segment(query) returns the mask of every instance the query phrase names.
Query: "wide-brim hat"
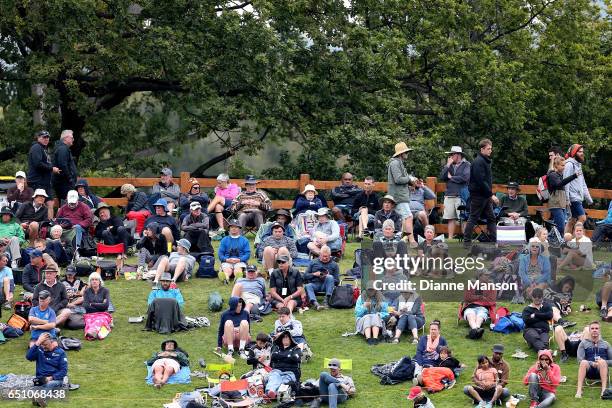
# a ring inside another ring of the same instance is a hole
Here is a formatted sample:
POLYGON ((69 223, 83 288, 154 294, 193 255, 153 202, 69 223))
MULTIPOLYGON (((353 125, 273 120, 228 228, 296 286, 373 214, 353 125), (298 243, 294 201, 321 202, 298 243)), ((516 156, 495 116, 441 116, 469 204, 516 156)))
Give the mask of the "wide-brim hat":
POLYGON ((520 186, 518 182, 517 182, 512 181, 507 183, 506 188, 512 188, 518 190, 520 190, 520 186))
POLYGON ((166 340, 161 343, 161 350, 164 351, 167 343, 172 343, 174 344, 174 348, 175 350, 178 349, 178 344, 175 340, 171 339, 167 340, 166 340))
POLYGON ((329 218, 330 218, 330 213, 328 208, 323 207, 318 209, 316 214, 318 218, 320 216, 325 216, 329 218))
POLYGON ((283 231, 287 230, 286 229, 286 228, 283 224, 278 222, 274 222, 270 227, 270 231, 274 230, 276 228, 282 228, 283 231))
POLYGON ((279 215, 281 215, 285 216, 290 220, 292 219, 292 215, 290 211, 286 209, 277 209, 274 215, 274 219, 275 218, 279 215))
POLYGON ((464 153, 461 146, 452 146, 450 150, 444 153, 447 155, 457 154, 456 153, 463 155, 461 156, 466 156, 465 151, 464 153))
POLYGON ((46 199, 48 196, 48 195, 44 189, 38 188, 40 189, 36 189, 32 197, 33 198, 35 198, 37 196, 44 196, 46 199))
POLYGON ((110 210, 111 207, 107 204, 105 202, 101 202, 99 203, 98 203, 97 207, 94 213, 97 217, 99 215, 99 211, 104 208, 106 208, 110 210))
POLYGON ((161 281, 172 281, 172 275, 170 273, 166 272, 165 272, 161 275, 160 280, 161 281))
POLYGON ((384 196, 380 199, 381 204, 385 201, 389 201, 393 203, 395 205, 397 204, 393 196, 389 194, 388 194, 384 196))
POLYGON ((181 238, 183 239, 178 240, 177 245, 182 247, 189 251, 191 247, 191 242, 185 238, 181 238))
POLYGON ((405 142, 400 142, 396 144, 395 145, 395 152, 393 156, 394 157, 395 157, 403 153, 404 153, 414 150, 410 148, 409 149, 405 142))
POLYGON ((304 188, 304 190, 300 193, 304 194, 308 191, 313 191, 315 194, 316 196, 317 192, 317 191, 313 184, 307 184, 304 188))
POLYGON ((259 182, 255 176, 253 175, 247 175, 244 180, 244 184, 256 184, 259 182))

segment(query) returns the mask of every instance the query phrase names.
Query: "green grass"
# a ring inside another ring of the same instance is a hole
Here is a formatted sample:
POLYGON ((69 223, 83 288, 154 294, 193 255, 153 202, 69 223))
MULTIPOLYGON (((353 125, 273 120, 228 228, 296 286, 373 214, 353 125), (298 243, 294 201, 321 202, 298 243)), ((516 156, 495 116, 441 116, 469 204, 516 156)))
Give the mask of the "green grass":
MULTIPOLYGON (((219 313, 210 313, 206 307, 209 292, 219 290, 227 301, 231 289, 216 280, 193 279, 180 286, 186 300, 186 314, 190 316, 208 316, 211 322, 211 327, 166 336, 142 331, 142 325, 128 323, 128 317, 144 314, 150 285, 140 281, 108 281, 107 285, 116 308, 114 330, 106 340, 97 342, 83 341, 83 350, 69 353, 69 373, 72 381, 81 384, 80 390, 69 393, 69 402, 50 406, 79 407, 158 407, 171 400, 177 392, 188 391, 204 385, 204 380, 195 378, 190 386, 165 386, 162 390, 156 390, 144 383, 146 372, 143 362, 159 349, 161 341, 169 337, 174 338, 190 354, 193 370, 198 369, 197 360, 202 357, 211 362, 220 360, 211 353, 215 347, 219 313)), ((404 395, 412 383, 406 383, 394 386, 380 386, 377 378, 369 372, 371 365, 398 359, 404 355, 414 356, 416 347, 405 341, 398 345, 386 344, 369 347, 361 337, 342 338, 341 333, 354 330, 353 310, 331 310, 320 312, 310 311, 296 317, 302 321, 309 342, 315 355, 314 360, 302 366, 302 380, 318 377, 324 357, 353 358, 353 373, 358 395, 342 406, 349 407, 394 407, 409 406, 404 395)), ((534 353, 525 361, 514 360, 510 356, 516 348, 526 348, 521 334, 503 335, 487 331, 481 341, 465 340, 466 324, 456 325, 457 303, 428 303, 426 312, 428 322, 437 317, 442 323, 442 335, 446 337, 456 356, 470 367, 460 376, 454 389, 433 395, 435 407, 470 407, 469 399, 462 394, 463 386, 469 383, 477 355, 485 353, 489 355, 493 343, 504 343, 511 367, 511 392, 526 394, 528 390, 521 383, 522 377, 534 360, 534 353)), ((597 388, 585 388, 583 400, 574 400, 577 371, 576 359, 560 367, 569 380, 558 388, 558 407, 604 407, 597 388)), ((34 374, 34 364, 24 359, 28 341, 26 336, 0 345, 0 373, 34 374)), ((272 331, 275 315, 270 315, 261 324, 253 324, 252 333, 272 331)), ((354 250, 358 244, 349 244, 341 266, 342 272, 352 266, 354 250)), ((575 312, 570 318, 583 325, 598 317, 594 311, 586 314, 575 312)), ((236 374, 248 371, 245 362, 237 358, 236 374)), ((602 330, 603 338, 612 339, 611 325, 603 325, 602 330)), ((64 330, 64 335, 83 338, 82 331, 64 330)), ((5 406, 31 406, 29 402, 18 403, 4 402, 5 406)), ((512 311, 520 311, 521 305, 508 305, 512 311)))

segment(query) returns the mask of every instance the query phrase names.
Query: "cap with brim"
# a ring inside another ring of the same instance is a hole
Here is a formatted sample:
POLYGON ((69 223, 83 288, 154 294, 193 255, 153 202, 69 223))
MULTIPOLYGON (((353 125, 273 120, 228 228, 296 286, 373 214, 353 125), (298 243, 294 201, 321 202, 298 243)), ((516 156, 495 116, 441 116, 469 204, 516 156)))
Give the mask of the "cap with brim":
POLYGON ((396 205, 396 202, 393 196, 388 194, 381 198, 381 203, 385 201, 389 201, 395 205, 396 205))
POLYGON ((329 368, 340 369, 341 367, 341 363, 339 359, 333 358, 329 360, 327 367, 329 368))
POLYGON ((67 203, 72 204, 74 204, 78 202, 78 198, 79 196, 77 191, 75 190, 71 190, 69 191, 68 192, 66 198, 67 203))
POLYGON ((307 184, 302 192, 302 194, 304 194, 309 191, 311 191, 315 193, 316 196, 317 192, 317 191, 313 184, 307 184))
POLYGON ((415 386, 411 388, 410 388, 409 392, 406 399, 413 400, 419 395, 422 393, 422 388, 419 386, 415 386))
POLYGON ((283 231, 287 230, 286 229, 284 225, 278 222, 274 222, 271 226, 270 229, 271 231, 277 228, 282 228, 283 231))
POLYGON ((15 178, 20 178, 18 177, 25 178, 26 178, 26 173, 23 171, 17 171, 15 175, 15 178))
POLYGON ((59 273, 59 272, 56 266, 50 265, 51 266, 47 266, 44 270, 45 273, 59 273))
POLYGON ((161 350, 164 351, 167 343, 172 343, 174 344, 174 348, 175 350, 178 349, 178 344, 175 340, 169 339, 170 340, 166 340, 161 343, 161 350))
POLYGON ((190 210, 194 211, 198 209, 201 209, 202 207, 200 203, 196 201, 192 202, 191 202, 190 206, 190 210))
POLYGON ((317 216, 325 216, 329 217, 329 212, 328 208, 319 208, 317 211, 317 216))
POLYGON ((7 214, 12 216, 13 214, 10 207, 6 206, 3 206, 0 210, 0 215, 4 215, 7 214))
POLYGON ((495 353, 499 353, 503 354, 504 352, 504 346, 501 344, 495 344, 494 346, 493 344, 492 351, 495 353))
POLYGON ((166 167, 167 168, 162 168, 160 172, 161 175, 170 176, 173 174, 171 169, 166 167))
POLYGON ((77 271, 76 272, 76 267, 72 266, 74 265, 71 265, 67 266, 65 271, 66 275, 76 275, 77 271))
POLYGON ((163 273, 160 278, 160 281, 171 281, 172 279, 172 278, 171 274, 166 272, 167 273, 163 273))
POLYGON ((228 221, 228 227, 235 227, 242 228, 238 220, 233 219, 233 220, 228 221))
POLYGON ((107 204, 103 202, 100 202, 97 207, 94 213, 97 217, 98 216, 101 209, 106 208, 110 210, 111 207, 107 204))
POLYGON ((246 269, 247 272, 255 272, 256 274, 257 270, 257 267, 258 266, 250 264, 252 265, 248 265, 246 269))
POLYGON ((32 197, 33 198, 35 198, 37 196, 42 196, 46 198, 48 197, 48 195, 44 189, 36 189, 32 197))
POLYGON ((519 183, 511 181, 507 183, 506 188, 510 188, 518 190, 520 190, 520 186, 519 183))
POLYGON ((285 209, 279 209, 275 212, 274 217, 281 215, 282 215, 286 217, 291 220, 292 218, 291 212, 285 209))
POLYGON ((461 156, 465 156, 465 154, 460 146, 452 146, 450 150, 444 153, 447 155, 457 154, 456 153, 463 155, 461 156))
POLYGON ((38 297, 40 299, 46 299, 50 297, 51 296, 50 292, 46 290, 43 290, 39 292, 38 297))
POLYGON ((413 149, 407 147, 406 143, 404 142, 400 142, 395 145, 395 152, 393 156, 394 157, 395 157, 403 153, 409 152, 413 150, 413 149))
POLYGON ((41 130, 36 133, 37 138, 38 137, 50 137, 50 135, 48 131, 46 130, 41 130))
POLYGON ((38 250, 39 249, 34 249, 30 254, 30 258, 37 257, 42 257, 43 255, 42 251, 38 250))
POLYGON ((276 259, 277 261, 288 262, 290 261, 290 258, 286 255, 280 255, 276 257, 276 259))
POLYGON ((184 238, 181 238, 176 244, 184 248, 188 251, 190 250, 191 246, 191 242, 188 240, 184 238))
POLYGON ((75 185, 75 189, 77 187, 88 187, 88 186, 87 182, 83 179, 79 179, 75 185))
POLYGON ((251 175, 248 175, 245 177, 244 184, 257 184, 258 182, 257 178, 255 176, 251 175))

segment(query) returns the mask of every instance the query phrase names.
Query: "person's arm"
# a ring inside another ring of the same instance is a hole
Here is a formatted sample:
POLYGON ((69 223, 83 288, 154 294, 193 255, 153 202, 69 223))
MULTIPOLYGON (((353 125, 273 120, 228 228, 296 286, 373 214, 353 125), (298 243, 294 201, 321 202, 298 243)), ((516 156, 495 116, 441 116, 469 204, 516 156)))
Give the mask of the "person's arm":
POLYGON ((608 342, 607 352, 608 350, 607 357, 607 363, 608 367, 612 367, 612 348, 610 344, 608 342))
POLYGON ((87 205, 83 204, 84 203, 79 203, 79 211, 81 216, 81 220, 77 223, 87 232, 87 231, 92 224, 93 222, 93 214, 87 205))
POLYGON ((532 312, 526 308, 522 311, 522 316, 521 316, 526 326, 528 326, 537 321, 539 319, 531 318, 531 316, 532 312))
POLYGON ((463 161, 457 168, 456 172, 452 176, 449 181, 458 184, 464 184, 469 183, 470 179, 470 174, 471 166, 469 162, 463 161))
POLYGON ((36 361, 39 353, 38 348, 39 350, 39 346, 35 344, 34 344, 27 350, 26 355, 26 359, 29 361, 36 361))
POLYGON ((349 197, 349 195, 345 193, 343 188, 341 187, 343 186, 337 186, 332 189, 331 194, 332 201, 337 202, 335 201, 340 201, 349 197))
POLYGON ((62 381, 67 374, 68 370, 68 364, 67 359, 64 352, 64 357, 63 357, 59 359, 60 365, 58 369, 52 376, 53 380, 62 381))
POLYGON ((229 252, 228 254, 229 247, 229 243, 231 239, 232 238, 226 237, 224 237, 221 241, 219 246, 218 253, 218 257, 221 262, 225 262, 228 258, 229 252))
POLYGON ((133 204, 131 210, 132 211, 139 211, 145 209, 146 209, 147 201, 147 197, 144 193, 136 191, 135 193, 134 191, 134 197, 133 204))
POLYGON ((186 355, 183 353, 179 351, 175 351, 176 357, 175 357, 181 367, 188 367, 189 365, 189 361, 186 355))
MULTIPOLYGON (((92 302, 93 290, 89 290, 84 293, 89 295, 88 303, 84 307, 88 313, 95 312, 106 312, 109 306, 110 300, 109 292, 107 288, 101 288, 100 293, 103 297, 103 302, 92 302)), ((85 303, 85 300, 82 302, 85 303)))
POLYGON ((526 199, 522 197, 517 198, 520 200, 521 204, 521 206, 517 212, 519 213, 520 217, 528 217, 528 205, 526 199))
POLYGON ((402 175, 403 171, 402 170, 402 163, 398 160, 392 160, 389 166, 390 173, 391 173, 392 180, 389 180, 389 182, 392 182, 397 185, 408 185, 410 181, 410 177, 408 174, 402 175))
POLYGON ((368 310, 367 309, 364 305, 364 303, 361 296, 357 299, 357 301, 355 307, 355 314, 356 318, 358 318, 362 317, 367 314, 368 310))
POLYGON ((540 310, 540 311, 534 313, 534 314, 537 319, 544 320, 551 320, 553 317, 553 312, 551 307, 546 305, 544 305, 540 310))
POLYGON ((178 185, 173 183, 170 187, 163 192, 162 195, 170 198, 174 200, 178 200, 180 193, 180 189, 178 185))
POLYGON ((37 169, 42 172, 50 172, 53 168, 53 164, 47 161, 45 155, 41 146, 37 144, 34 149, 31 150, 32 156, 32 161, 37 169))
POLYGON ((147 302, 148 305, 151 305, 156 297, 156 294, 157 290, 152 290, 149 294, 147 302))
POLYGON ((291 336, 295 337, 298 336, 303 336, 303 328, 302 323, 298 320, 292 320, 292 327, 294 327, 290 331, 291 336))
POLYGON ((538 279, 538 283, 550 283, 551 273, 551 268, 550 261, 549 257, 541 256, 539 257, 541 257, 538 261, 541 265, 541 275, 538 279))
POLYGON ((561 374, 560 367, 556 364, 552 363, 548 370, 548 377, 550 384, 554 386, 558 386, 560 383, 561 378, 561 374))
POLYGON ((287 240, 287 248, 289 251, 291 258, 293 259, 297 258, 298 254, 297 248, 294 240, 293 240, 289 238, 287 240))
POLYGON ((331 226, 331 234, 327 236, 327 242, 332 242, 340 238, 340 230, 339 226, 337 222, 333 220, 330 220, 331 226))
POLYGON ((526 385, 529 383, 529 378, 531 374, 537 374, 537 362, 536 364, 530 367, 527 372, 523 379, 523 384, 526 385))
POLYGON ((586 359, 585 358, 585 350, 584 341, 580 341, 577 351, 577 363, 580 364, 582 360, 586 359))
POLYGON ((303 280, 301 275, 298 270, 297 274, 296 285, 296 291, 289 296, 293 299, 297 299, 300 298, 303 290, 303 280))
POLYGON ((334 284, 336 287, 339 283, 340 279, 339 265, 334 261, 330 262, 332 263, 329 273, 331 273, 334 279, 334 284))
POLYGON ((263 211, 268 211, 271 209, 272 205, 271 201, 265 192, 261 191, 260 192, 262 199, 259 206, 259 209, 263 211))
POLYGON ((316 270, 315 268, 319 267, 320 265, 317 259, 311 261, 307 267, 303 275, 303 280, 307 282, 309 282, 313 280, 314 279, 314 275, 313 274, 316 270))
POLYGON ((66 290, 64 286, 62 284, 60 294, 60 300, 57 304, 58 308, 58 310, 60 310, 67 307, 68 302, 68 298, 66 290))
POLYGON ((415 360, 418 364, 422 366, 424 362, 424 354, 426 346, 427 341, 427 337, 426 336, 422 336, 419 340, 416 351, 415 356, 415 360))
POLYGON ((188 214, 183 220, 181 224, 181 230, 186 232, 187 231, 191 231, 196 229, 195 226, 195 224, 190 224, 190 217, 188 214))
POLYGON ((508 364, 507 363, 505 369, 502 370, 499 380, 499 384, 503 387, 506 387, 508 384, 509 379, 510 369, 508 364))
POLYGON ((523 254, 519 256, 519 269, 518 271, 520 280, 524 288, 530 286, 531 282, 531 281, 527 273, 527 269, 529 261, 529 255, 523 254))
POLYGON ((436 197, 436 195, 430 188, 423 184, 422 189, 423 187, 423 194, 424 200, 428 200, 435 199, 436 197))
POLYGON ((448 174, 450 170, 450 168, 448 165, 444 165, 442 168, 438 177, 441 181, 447 182, 449 181, 449 177, 448 174))
POLYGON ((35 272, 33 268, 23 272, 22 278, 22 285, 25 291, 30 292, 35 292, 35 288, 33 284, 32 286, 31 279, 31 275, 30 271, 35 272))
POLYGON ((60 175, 67 179, 70 177, 69 158, 70 153, 67 146, 64 145, 57 149, 56 150, 54 156, 54 163, 55 167, 59 168, 61 172, 60 175))
POLYGON ((389 315, 388 308, 388 304, 387 302, 383 302, 381 306, 381 310, 379 313, 382 320, 386 319, 389 315))

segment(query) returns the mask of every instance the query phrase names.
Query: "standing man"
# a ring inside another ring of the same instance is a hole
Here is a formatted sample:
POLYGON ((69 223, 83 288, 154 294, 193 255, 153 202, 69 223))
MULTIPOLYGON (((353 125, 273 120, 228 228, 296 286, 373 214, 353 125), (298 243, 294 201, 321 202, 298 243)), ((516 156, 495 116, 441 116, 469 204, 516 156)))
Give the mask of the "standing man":
POLYGON ((409 185, 416 183, 416 178, 408 174, 403 162, 408 158, 407 153, 413 150, 407 147, 406 142, 400 142, 395 145, 395 153, 388 163, 388 194, 394 197, 397 204, 395 210, 401 215, 405 234, 407 234, 411 247, 415 247, 418 245, 413 235, 413 218, 410 206, 410 194, 409 185))
POLYGON ((571 217, 565 227, 565 233, 572 233, 575 225, 578 221, 584 223, 586 220, 586 214, 582 202, 586 200, 589 205, 594 204, 591 197, 582 172, 582 165, 585 159, 583 146, 579 144, 573 144, 569 149, 566 155, 566 164, 562 174, 564 179, 575 174, 578 176, 573 180, 565 185, 565 190, 570 206, 571 217))
POLYGON ((577 360, 579 365, 577 391, 575 397, 582 398, 582 389, 585 378, 592 380, 601 380, 601 396, 607 388, 608 372, 609 366, 612 366, 612 348, 609 343, 601 338, 600 327, 600 322, 594 321, 589 324, 589 330, 590 338, 586 338, 581 341, 578 347, 577 356, 577 360))
POLYGON ((473 229, 480 219, 486 218, 487 222, 487 231, 493 242, 496 242, 497 236, 495 216, 493 210, 493 206, 499 204, 499 201, 492 191, 492 174, 491 165, 492 143, 490 139, 484 139, 479 142, 479 153, 471 165, 469 185, 470 199, 469 218, 465 227, 464 242, 467 247, 471 244, 473 229))
POLYGON ((62 200, 66 199, 67 193, 75 187, 77 179, 77 170, 75 162, 70 149, 74 142, 73 130, 63 130, 61 134, 60 139, 56 144, 53 155, 53 163, 60 171, 52 175, 52 183, 58 198, 62 200))
POLYGON ((32 145, 28 154, 28 171, 27 178, 30 187, 35 190, 41 188, 45 190, 48 195, 46 200, 46 204, 48 211, 48 219, 53 219, 54 210, 53 209, 53 196, 51 186, 51 178, 52 174, 59 174, 60 169, 54 166, 48 151, 48 147, 50 136, 49 132, 44 129, 36 133, 36 140, 32 145))
POLYGON ((442 169, 439 178, 446 183, 446 190, 444 200, 444 208, 443 219, 448 221, 448 236, 449 240, 454 238, 456 222, 460 219, 459 206, 466 204, 462 201, 467 199, 467 189, 470 178, 470 174, 471 164, 465 158, 465 154, 460 146, 452 146, 450 151, 445 152, 447 155, 447 163, 442 169))
POLYGON ((373 191, 374 185, 374 181, 373 177, 369 176, 364 179, 364 188, 362 192, 357 195, 353 203, 353 220, 359 220, 358 233, 359 240, 363 237, 364 231, 368 231, 370 225, 374 226, 375 214, 381 207, 381 205, 377 193, 373 191))
POLYGON ((331 209, 336 220, 344 222, 346 221, 346 215, 352 214, 353 210, 353 205, 356 198, 362 191, 357 185, 353 183, 353 175, 347 172, 342 175, 341 184, 332 189, 331 196, 335 206, 331 209))

